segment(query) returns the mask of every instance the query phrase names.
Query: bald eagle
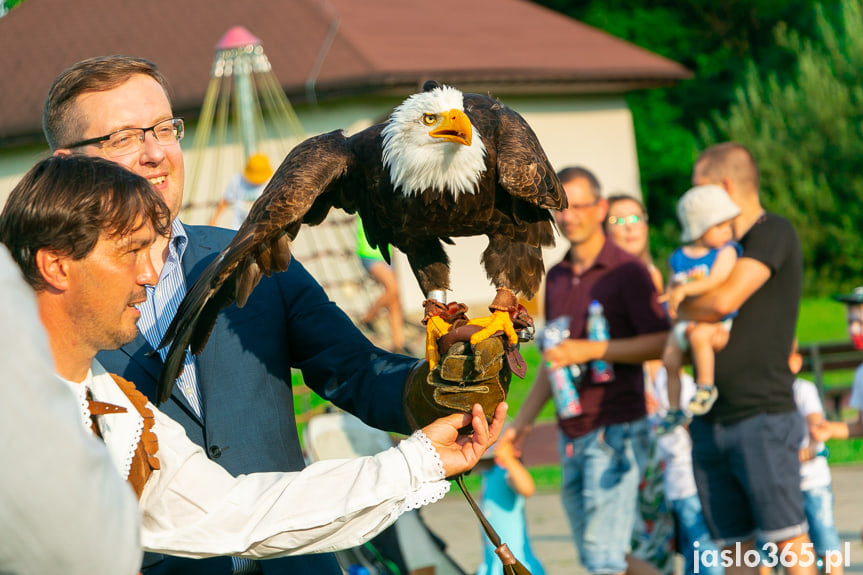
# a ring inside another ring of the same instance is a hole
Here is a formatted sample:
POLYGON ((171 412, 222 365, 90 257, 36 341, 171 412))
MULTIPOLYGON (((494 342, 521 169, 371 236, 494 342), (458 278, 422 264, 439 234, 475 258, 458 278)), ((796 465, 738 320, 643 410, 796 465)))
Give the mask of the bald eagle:
POLYGON ((410 96, 392 112, 388 120, 347 138, 340 130, 307 139, 292 150, 279 167, 233 239, 190 289, 160 345, 172 344, 159 383, 158 401, 165 401, 182 367, 186 347, 196 354, 204 347, 219 310, 233 302, 242 307, 262 275, 288 269, 291 242, 303 224, 319 225, 333 206, 360 215, 370 244, 379 248, 389 262, 391 245, 405 253, 425 297, 426 320, 446 312, 445 292, 449 287, 449 262, 443 243, 452 243, 451 237, 485 235, 490 239, 481 261, 498 294, 490 306, 492 313, 482 334, 472 338, 472 344, 501 329, 515 343, 510 314, 517 304, 516 293, 529 299, 538 291, 544 271, 541 248, 554 245, 553 211, 566 207, 566 196, 535 134, 521 116, 493 97, 464 93, 452 87, 428 81, 420 92, 410 96))

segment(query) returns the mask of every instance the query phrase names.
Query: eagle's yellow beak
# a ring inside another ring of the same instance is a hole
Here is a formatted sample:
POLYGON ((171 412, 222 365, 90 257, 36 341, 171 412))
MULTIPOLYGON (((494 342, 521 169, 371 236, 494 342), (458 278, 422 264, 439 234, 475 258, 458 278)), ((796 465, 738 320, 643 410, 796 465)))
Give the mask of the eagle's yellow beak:
POLYGON ((428 133, 433 137, 442 138, 455 143, 470 146, 472 139, 472 130, 470 121, 463 111, 457 109, 453 109, 441 115, 441 120, 438 126, 428 133))

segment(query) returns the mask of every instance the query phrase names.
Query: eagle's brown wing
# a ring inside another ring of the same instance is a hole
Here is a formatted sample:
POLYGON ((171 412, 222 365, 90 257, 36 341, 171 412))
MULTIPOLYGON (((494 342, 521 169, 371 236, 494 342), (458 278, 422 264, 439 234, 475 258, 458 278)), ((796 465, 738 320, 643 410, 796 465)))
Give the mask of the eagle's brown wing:
POLYGON ((555 172, 548 159, 536 135, 526 121, 517 113, 499 101, 490 97, 473 94, 465 94, 466 111, 479 132, 492 139, 496 156, 497 179, 499 184, 511 195, 541 208, 559 210, 566 207, 566 198, 555 172))
POLYGON ((248 216, 230 243, 204 271, 188 291, 159 346, 171 345, 161 372, 157 389, 157 400, 159 404, 169 398, 175 379, 181 374, 186 348, 198 355, 205 345, 220 310, 236 301, 238 306, 243 307, 262 275, 286 270, 290 261, 290 242, 297 234, 304 217, 316 201, 350 169, 354 157, 341 130, 307 139, 291 151, 276 171, 261 196, 253 205, 248 216))
POLYGON ((494 98, 472 94, 464 96, 466 112, 486 142, 490 167, 494 171, 496 188, 509 194, 510 203, 498 198, 495 215, 500 223, 489 235, 489 244, 482 257, 482 264, 495 287, 508 287, 530 300, 540 287, 545 270, 542 258, 542 247, 554 246, 553 210, 566 208, 566 198, 556 174, 534 132, 521 116, 494 98))
POLYGON ((498 166, 498 182, 513 195, 544 208, 559 210, 566 207, 566 197, 554 170, 548 160, 533 130, 519 114, 502 104, 498 103, 500 121, 497 140, 498 166))

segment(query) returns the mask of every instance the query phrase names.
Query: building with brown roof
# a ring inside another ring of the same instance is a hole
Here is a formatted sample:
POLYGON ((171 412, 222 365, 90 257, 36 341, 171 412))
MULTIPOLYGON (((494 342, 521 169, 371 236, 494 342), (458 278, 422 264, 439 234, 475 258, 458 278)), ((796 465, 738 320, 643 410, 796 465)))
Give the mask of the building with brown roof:
MULTIPOLYGON (((606 190, 623 190, 640 195, 638 166, 632 120, 624 98, 625 92, 667 85, 688 77, 690 73, 678 64, 526 0, 254 0, 250 2, 219 0, 155 0, 139 3, 111 0, 27 0, 0 19, 0 185, 1 201, 26 170, 47 151, 40 128, 42 102, 54 77, 67 66, 87 57, 120 53, 144 57, 156 62, 171 83, 175 112, 188 118, 187 137, 183 144, 188 155, 210 76, 215 45, 230 27, 242 25, 261 40, 274 72, 309 135, 340 128, 355 132, 377 121, 427 79, 450 83, 464 90, 493 93, 526 118, 539 137, 552 163, 558 168, 577 163, 596 171, 606 190)), ((454 272, 454 291, 488 285, 472 259, 469 273, 454 272)), ((214 180, 208 186, 221 191, 227 182, 214 180)), ((237 155, 235 171, 241 169, 242 159, 237 155)), ((469 253, 478 257, 480 248, 471 247, 469 253)), ((412 277, 402 283, 411 290, 412 277)), ((410 292, 404 301, 416 300, 410 292)))

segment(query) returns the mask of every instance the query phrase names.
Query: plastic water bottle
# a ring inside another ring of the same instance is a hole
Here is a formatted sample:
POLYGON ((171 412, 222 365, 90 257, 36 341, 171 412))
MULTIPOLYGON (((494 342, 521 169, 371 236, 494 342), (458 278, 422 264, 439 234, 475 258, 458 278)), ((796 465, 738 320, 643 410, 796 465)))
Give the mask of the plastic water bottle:
MULTIPOLYGON (((587 331, 589 340, 600 341, 605 341, 609 339, 609 332, 608 323, 604 315, 602 306, 599 301, 593 300, 589 306, 588 311, 587 331)), ((593 383, 607 383, 614 379, 613 363, 600 360, 593 360, 590 365, 591 373, 591 379, 593 383)))
MULTIPOLYGON (((577 386, 582 376, 582 367, 576 364, 547 371, 557 414, 562 419, 578 416, 583 412, 577 390, 577 386)), ((561 343, 569 337, 569 331, 570 317, 562 316, 551 321, 546 325, 538 342, 543 351, 561 343)))

